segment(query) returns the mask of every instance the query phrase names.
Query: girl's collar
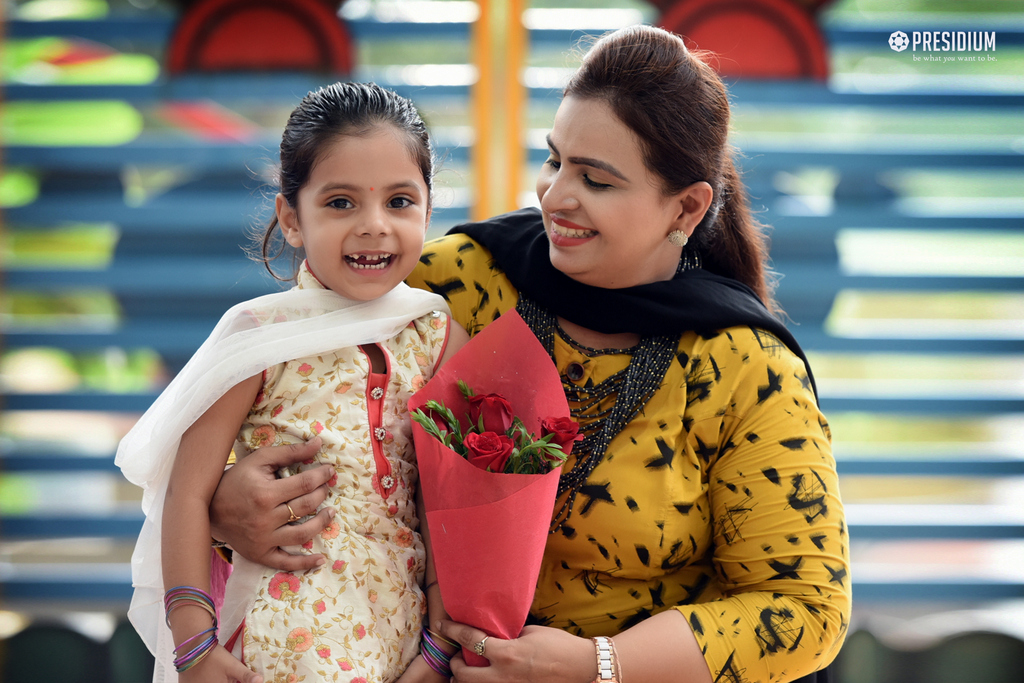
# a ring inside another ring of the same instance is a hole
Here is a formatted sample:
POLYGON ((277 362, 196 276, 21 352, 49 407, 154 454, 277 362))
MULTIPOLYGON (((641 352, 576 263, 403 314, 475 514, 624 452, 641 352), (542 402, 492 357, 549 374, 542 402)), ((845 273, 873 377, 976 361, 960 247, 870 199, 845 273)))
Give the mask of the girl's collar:
POLYGON ((308 259, 304 259, 300 267, 296 277, 296 284, 299 289, 328 289, 313 272, 309 264, 308 259))

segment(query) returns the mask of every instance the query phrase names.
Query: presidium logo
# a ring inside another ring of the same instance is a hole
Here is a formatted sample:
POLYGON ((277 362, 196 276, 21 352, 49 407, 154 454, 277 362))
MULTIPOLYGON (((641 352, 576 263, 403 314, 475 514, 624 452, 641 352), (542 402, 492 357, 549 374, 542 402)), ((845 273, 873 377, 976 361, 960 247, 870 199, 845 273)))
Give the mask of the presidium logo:
POLYGON ((896 31, 891 34, 888 41, 891 49, 897 52, 903 52, 908 46, 910 41, 906 33, 900 31, 896 31))
MULTIPOLYGON (((913 31, 910 36, 902 31, 895 31, 888 37, 888 44, 894 52, 904 52, 909 46, 912 52, 922 51, 927 53, 942 52, 968 53, 973 52, 996 52, 996 33, 980 31, 913 31)), ((993 55, 969 55, 961 54, 954 57, 928 54, 923 59, 930 61, 996 61, 993 55)), ((921 61, 922 57, 915 55, 913 60, 921 61)))

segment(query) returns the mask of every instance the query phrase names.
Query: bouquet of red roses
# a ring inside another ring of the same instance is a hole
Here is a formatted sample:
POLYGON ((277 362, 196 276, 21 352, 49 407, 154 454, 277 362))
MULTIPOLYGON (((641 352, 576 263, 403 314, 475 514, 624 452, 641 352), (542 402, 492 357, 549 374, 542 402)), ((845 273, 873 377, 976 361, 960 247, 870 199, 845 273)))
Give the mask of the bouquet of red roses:
MULTIPOLYGON (((578 436, 578 425, 571 420, 560 378, 548 354, 517 313, 511 310, 489 325, 454 355, 423 388, 409 400, 422 491, 438 582, 446 610, 453 620, 479 628, 491 636, 509 640, 520 635, 532 602, 554 506, 560 469, 578 436)), ((485 666, 487 660, 464 649, 466 663, 485 666)))
POLYGON ((461 379, 455 383, 470 406, 465 421, 461 421, 441 402, 429 400, 424 404, 425 409, 413 410, 412 420, 420 425, 422 429, 444 445, 476 466, 487 471, 516 474, 544 474, 563 464, 571 450, 573 442, 582 438, 578 424, 567 417, 550 417, 541 419, 541 438, 537 438, 527 430, 521 418, 515 415, 508 400, 498 394, 479 395, 461 379))

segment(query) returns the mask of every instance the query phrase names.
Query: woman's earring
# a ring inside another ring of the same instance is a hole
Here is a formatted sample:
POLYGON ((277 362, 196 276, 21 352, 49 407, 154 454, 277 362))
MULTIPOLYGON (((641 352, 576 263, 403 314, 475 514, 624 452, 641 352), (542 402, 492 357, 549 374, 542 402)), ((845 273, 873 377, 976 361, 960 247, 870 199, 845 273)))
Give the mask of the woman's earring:
POLYGON ((668 240, 673 246, 682 248, 685 247, 688 241, 688 237, 686 233, 680 230, 676 230, 668 233, 668 240))

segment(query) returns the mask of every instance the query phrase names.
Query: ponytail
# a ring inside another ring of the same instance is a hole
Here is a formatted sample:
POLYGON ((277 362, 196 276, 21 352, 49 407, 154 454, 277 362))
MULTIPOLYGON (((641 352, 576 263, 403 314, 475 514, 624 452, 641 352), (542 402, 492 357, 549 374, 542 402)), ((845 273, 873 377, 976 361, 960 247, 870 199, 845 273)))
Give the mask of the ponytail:
POLYGON ((774 299, 774 282, 769 276, 767 265, 769 246, 763 225, 754 218, 750 210, 745 187, 731 157, 726 155, 722 163, 721 181, 716 189, 716 196, 705 218, 695 231, 696 248, 704 265, 709 271, 735 279, 750 287, 773 314, 780 311, 774 299))

